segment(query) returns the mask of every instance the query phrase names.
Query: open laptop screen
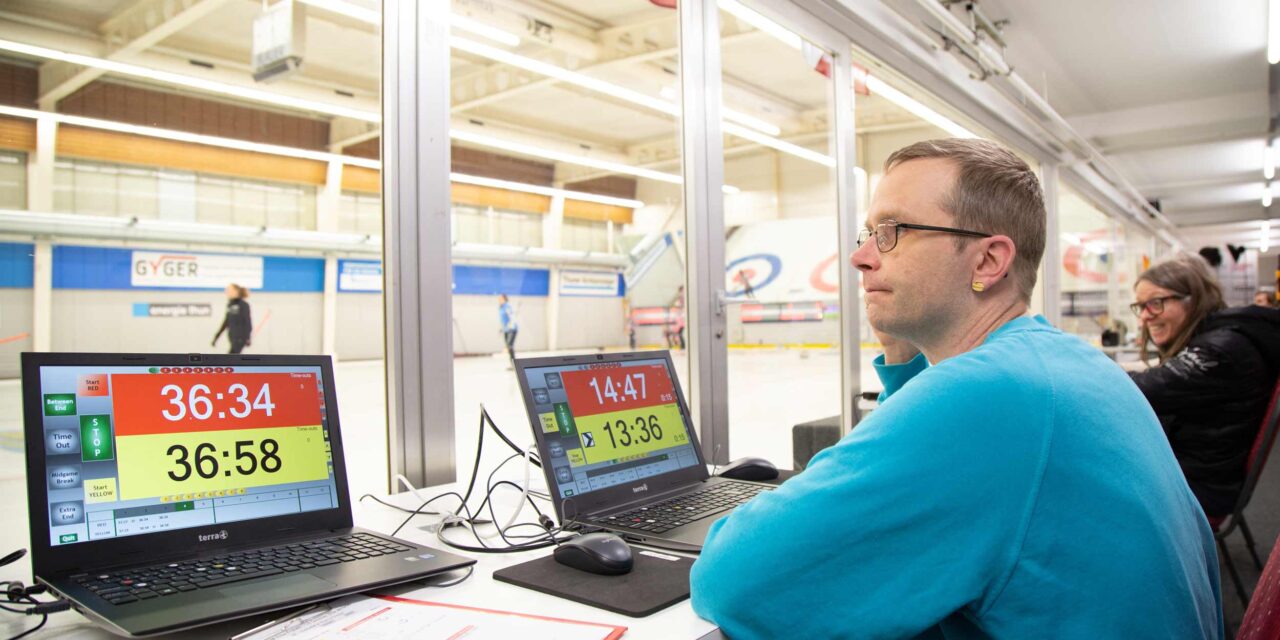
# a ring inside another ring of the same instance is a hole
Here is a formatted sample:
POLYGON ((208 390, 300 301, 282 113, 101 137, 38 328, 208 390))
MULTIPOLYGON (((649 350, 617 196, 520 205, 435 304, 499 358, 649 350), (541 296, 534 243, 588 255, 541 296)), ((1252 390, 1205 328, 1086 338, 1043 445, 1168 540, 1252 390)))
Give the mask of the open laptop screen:
POLYGON ((52 546, 331 509, 339 506, 331 455, 321 368, 316 366, 45 366, 39 368, 39 394, 43 427, 47 502, 52 546))
POLYGON ((530 367, 523 370, 549 460, 558 495, 563 499, 700 464, 692 444, 665 359, 655 358, 635 361, 530 367))

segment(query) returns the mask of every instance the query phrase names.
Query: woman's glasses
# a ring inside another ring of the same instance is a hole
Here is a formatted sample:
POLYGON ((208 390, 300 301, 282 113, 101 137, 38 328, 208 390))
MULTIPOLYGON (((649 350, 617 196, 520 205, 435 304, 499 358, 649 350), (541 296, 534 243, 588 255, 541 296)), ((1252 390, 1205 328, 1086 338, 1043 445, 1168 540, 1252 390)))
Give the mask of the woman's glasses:
POLYGON ((1165 301, 1170 300, 1181 300, 1190 297, 1185 295, 1170 295, 1150 299, 1144 302, 1135 302, 1129 306, 1135 316, 1140 316, 1144 309, 1151 315, 1159 315, 1164 312, 1165 301))

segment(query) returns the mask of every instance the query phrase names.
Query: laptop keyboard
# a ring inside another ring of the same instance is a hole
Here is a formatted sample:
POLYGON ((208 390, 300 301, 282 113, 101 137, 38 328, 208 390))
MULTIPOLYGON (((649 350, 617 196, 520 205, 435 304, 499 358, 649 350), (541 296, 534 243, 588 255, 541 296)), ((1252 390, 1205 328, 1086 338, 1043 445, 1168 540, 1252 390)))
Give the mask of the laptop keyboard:
POLYGON ((363 533, 356 533, 351 535, 243 551, 205 558, 102 573, 76 575, 71 578, 112 604, 120 605, 253 579, 359 560, 407 551, 413 548, 395 541, 363 533))
POLYGON ((746 502, 763 491, 768 491, 773 487, 743 483, 723 482, 693 493, 684 494, 622 513, 596 519, 595 522, 612 527, 623 527, 655 533, 662 533, 696 520, 727 511, 746 502))

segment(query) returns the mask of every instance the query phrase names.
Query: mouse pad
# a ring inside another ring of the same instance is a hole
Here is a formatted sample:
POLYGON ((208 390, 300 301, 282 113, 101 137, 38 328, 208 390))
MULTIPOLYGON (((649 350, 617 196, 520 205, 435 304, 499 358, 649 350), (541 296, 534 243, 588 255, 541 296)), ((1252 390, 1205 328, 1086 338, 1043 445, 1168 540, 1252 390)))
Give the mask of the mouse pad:
POLYGON ((608 576, 593 574, 559 564, 550 555, 497 571, 492 576, 497 580, 631 617, 644 617, 685 599, 690 596, 689 575, 693 559, 634 547, 634 562, 632 571, 624 575, 608 576))

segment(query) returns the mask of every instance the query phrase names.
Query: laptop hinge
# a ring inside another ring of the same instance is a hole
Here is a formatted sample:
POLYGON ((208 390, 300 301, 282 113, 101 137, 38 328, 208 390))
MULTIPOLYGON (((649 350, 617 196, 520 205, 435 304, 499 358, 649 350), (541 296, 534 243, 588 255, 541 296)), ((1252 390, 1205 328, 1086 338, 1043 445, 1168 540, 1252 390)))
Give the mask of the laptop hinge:
POLYGON ((658 502, 665 498, 679 495, 690 492, 700 485, 706 482, 705 479, 693 484, 689 484, 660 493, 648 494, 642 497, 607 510, 588 515, 587 518, 594 519, 631 510, 645 504, 658 502))

